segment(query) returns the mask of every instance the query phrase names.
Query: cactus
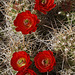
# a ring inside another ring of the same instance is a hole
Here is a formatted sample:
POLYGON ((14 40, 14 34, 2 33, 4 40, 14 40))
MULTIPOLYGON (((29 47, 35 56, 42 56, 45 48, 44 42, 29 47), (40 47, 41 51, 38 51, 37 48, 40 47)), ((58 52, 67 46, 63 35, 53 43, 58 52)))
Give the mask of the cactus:
MULTIPOLYGON (((16 75, 17 72, 13 70, 10 64, 10 61, 13 53, 16 52, 21 51, 25 51, 30 55, 32 62, 34 58, 34 57, 39 51, 48 50, 52 50, 56 59, 56 68, 52 71, 48 73, 51 75, 56 75, 54 74, 63 75, 73 75, 75 72, 75 60, 74 62, 75 56, 75 24, 74 15, 75 15, 74 11, 71 10, 71 12, 64 12, 64 10, 61 10, 62 6, 61 7, 62 0, 55 0, 56 5, 57 4, 55 8, 49 12, 48 13, 47 15, 44 15, 33 9, 34 7, 34 1, 36 0, 1 0, 0 2, 2 2, 4 6, 1 6, 1 12, 4 16, 5 21, 3 21, 1 26, 0 29, 0 75, 16 75), (26 35, 27 36, 21 34, 23 33, 19 32, 16 32, 15 29, 14 22, 13 24, 15 17, 16 19, 17 14, 21 12, 25 12, 26 10, 30 10, 31 12, 32 13, 37 15, 41 22, 38 25, 37 31, 34 33, 26 35)), ((38 72, 35 68, 34 63, 33 63, 32 67, 34 68, 38 75, 42 75, 42 74, 38 72)), ((74 8, 74 4, 72 4, 73 9, 74 8)), ((44 75, 47 75, 47 73, 44 73, 44 75)))
MULTIPOLYGON (((63 75, 67 74, 67 75, 72 73, 72 75, 75 71, 75 26, 71 27, 73 26, 69 26, 65 27, 65 28, 60 30, 60 32, 56 32, 55 35, 52 40, 52 50, 53 48, 55 52, 56 50, 57 56, 56 60, 58 60, 59 57, 61 60, 62 61, 57 61, 57 64, 58 62, 62 63, 62 67, 60 71, 59 71, 61 75, 63 75), (61 54, 60 55, 60 56, 57 55, 61 54), (69 73, 69 71, 70 71, 70 72, 69 73)), ((56 66, 58 67, 59 65, 56 66)))

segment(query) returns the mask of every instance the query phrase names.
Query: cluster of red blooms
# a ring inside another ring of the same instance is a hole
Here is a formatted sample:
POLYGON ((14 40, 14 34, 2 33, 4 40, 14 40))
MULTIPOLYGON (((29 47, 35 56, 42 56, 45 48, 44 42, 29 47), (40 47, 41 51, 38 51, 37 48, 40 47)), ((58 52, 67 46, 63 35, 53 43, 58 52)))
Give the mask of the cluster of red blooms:
MULTIPOLYGON (((16 28, 15 30, 17 31, 21 31, 23 35, 24 34, 28 34, 32 32, 35 32, 37 28, 37 24, 41 21, 36 17, 38 16, 34 14, 30 14, 32 13, 28 10, 27 11, 20 13, 19 13, 14 21, 14 26, 15 24, 16 28)), ((12 58, 11 61, 11 66, 12 66, 14 70, 19 71, 17 74, 18 75, 37 75, 33 70, 28 67, 33 63, 30 61, 30 56, 24 51, 19 51, 21 52, 16 52, 14 53, 12 58)), ((35 57, 34 60, 36 68, 38 68, 40 72, 47 72, 52 70, 54 65, 56 64, 55 59, 53 55, 53 51, 52 53, 49 49, 48 51, 39 52, 35 57)), ((35 0, 35 5, 34 9, 39 11, 45 14, 46 14, 47 11, 49 11, 55 7, 54 0, 35 0)))
MULTIPOLYGON (((30 14, 32 13, 28 10, 26 11, 18 14, 18 15, 14 21, 14 25, 16 26, 16 31, 21 31, 23 35, 24 34, 28 34, 32 32, 35 32, 37 28, 37 27, 36 23, 37 25, 40 21, 35 14, 30 14)), ((47 11, 49 11, 55 7, 54 0, 35 0, 35 4, 34 9, 39 11, 45 14, 46 14, 47 11)))
MULTIPOLYGON (((28 67, 32 64, 32 63, 30 59, 30 56, 24 51, 18 51, 20 52, 15 52, 13 55, 13 56, 11 60, 11 66, 12 66, 14 70, 19 71, 16 75, 37 75, 33 70, 28 67)), ((36 68, 38 68, 41 73, 42 71, 42 73, 51 71, 53 68, 54 65, 55 67, 56 63, 55 59, 53 55, 53 54, 54 53, 49 50, 48 51, 44 50, 46 51, 40 52, 35 56, 34 60, 36 68)))

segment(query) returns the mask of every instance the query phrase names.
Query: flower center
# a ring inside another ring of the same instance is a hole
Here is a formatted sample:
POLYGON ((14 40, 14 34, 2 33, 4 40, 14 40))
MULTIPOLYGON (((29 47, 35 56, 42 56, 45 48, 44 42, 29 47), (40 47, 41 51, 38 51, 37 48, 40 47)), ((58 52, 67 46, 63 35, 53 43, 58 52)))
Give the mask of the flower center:
POLYGON ((47 0, 41 0, 42 5, 43 4, 46 4, 47 0))
POLYGON ((29 20, 27 19, 25 20, 24 21, 24 25, 26 28, 30 28, 32 26, 29 20))
POLYGON ((42 60, 42 65, 47 66, 48 66, 50 61, 48 60, 50 59, 46 59, 42 60))
POLYGON ((29 23, 29 20, 27 19, 23 21, 25 22, 24 23, 25 25, 29 23))
POLYGON ((25 75, 32 75, 30 73, 26 73, 25 75))
POLYGON ((25 23, 28 23, 30 21, 27 19, 26 18, 25 23))
POLYGON ((25 64, 26 66, 26 62, 25 58, 21 58, 17 61, 17 65, 20 67, 24 66, 25 64))

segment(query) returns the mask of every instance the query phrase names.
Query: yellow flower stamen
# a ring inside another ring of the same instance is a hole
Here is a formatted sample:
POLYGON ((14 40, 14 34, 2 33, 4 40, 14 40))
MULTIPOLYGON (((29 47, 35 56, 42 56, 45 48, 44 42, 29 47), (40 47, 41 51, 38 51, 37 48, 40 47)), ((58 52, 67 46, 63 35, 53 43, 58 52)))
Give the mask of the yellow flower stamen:
POLYGON ((45 59, 43 60, 42 61, 42 65, 47 66, 49 63, 50 62, 49 59, 45 59))
POLYGON ((20 58, 19 60, 18 58, 17 64, 20 68, 21 67, 25 65, 26 65, 26 61, 25 58, 20 58))
POLYGON ((27 73, 24 75, 32 75, 28 73, 27 73))
POLYGON ((24 21, 24 25, 26 28, 30 28, 32 25, 28 19, 27 19, 25 20, 24 21))
POLYGON ((41 3, 44 4, 46 3, 46 0, 42 0, 41 3))

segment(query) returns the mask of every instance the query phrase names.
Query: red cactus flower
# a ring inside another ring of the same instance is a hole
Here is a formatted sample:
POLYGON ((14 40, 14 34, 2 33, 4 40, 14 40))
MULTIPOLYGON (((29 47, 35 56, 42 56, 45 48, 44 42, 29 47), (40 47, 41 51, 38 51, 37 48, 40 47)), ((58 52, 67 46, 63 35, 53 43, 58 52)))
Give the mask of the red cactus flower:
POLYGON ((24 11, 26 12, 19 13, 15 20, 14 19, 14 24, 17 28, 16 27, 16 31, 20 31, 24 34, 29 34, 27 33, 35 32, 37 28, 36 24, 39 23, 39 19, 36 18, 38 17, 34 14, 30 14, 32 13, 29 11, 24 11))
POLYGON ((52 67, 56 65, 55 57, 54 59, 53 53, 54 52, 52 52, 48 50, 48 51, 39 52, 35 57, 34 59, 35 65, 39 70, 39 71, 43 73, 44 72, 50 71, 54 68, 52 67))
POLYGON ((21 71, 20 71, 15 75, 37 75, 33 70, 29 69, 21 71))
POLYGON ((15 52, 13 55, 12 59, 11 60, 11 66, 12 66, 14 70, 19 71, 24 69, 25 68, 26 69, 30 66, 32 62, 31 63, 30 58, 28 54, 24 51, 18 51, 20 52, 15 52))
POLYGON ((52 9, 57 5, 55 3, 54 5, 54 0, 35 0, 36 2, 35 1, 35 5, 34 9, 39 11, 45 14, 46 14, 46 12, 51 10, 52 9))

